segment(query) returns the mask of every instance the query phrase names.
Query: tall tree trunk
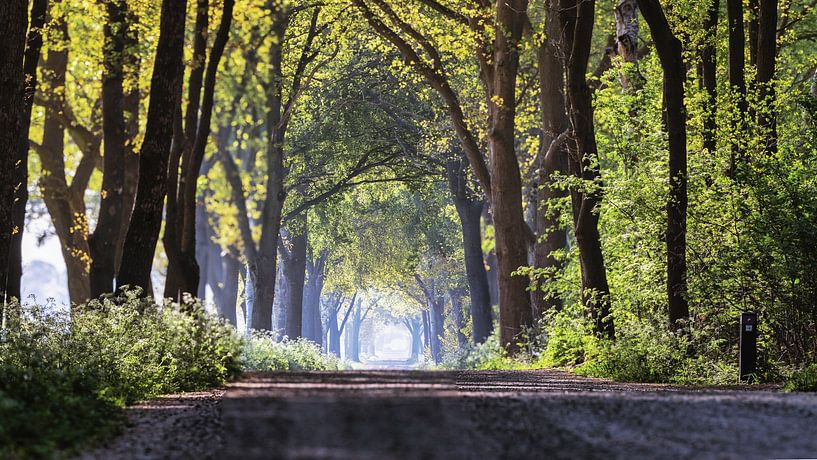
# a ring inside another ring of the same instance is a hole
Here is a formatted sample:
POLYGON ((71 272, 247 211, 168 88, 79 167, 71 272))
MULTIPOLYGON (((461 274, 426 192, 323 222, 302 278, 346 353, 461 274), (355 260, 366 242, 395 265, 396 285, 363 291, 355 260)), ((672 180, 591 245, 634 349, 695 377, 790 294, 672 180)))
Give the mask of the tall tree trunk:
MULTIPOLYGON (((221 261, 222 265, 222 282, 223 286, 220 290, 217 303, 220 313, 230 324, 237 325, 237 307, 236 303, 238 298, 239 276, 241 268, 241 264, 238 258, 233 254, 229 252, 222 253, 221 261)), ((218 246, 214 245, 214 250, 219 250, 218 246)), ((213 265, 217 265, 218 261, 213 261, 213 265)))
POLYGON ((253 310, 252 326, 257 329, 271 329, 272 307, 275 296, 275 276, 277 272, 277 253, 281 223, 282 212, 286 194, 284 187, 285 172, 283 163, 284 155, 285 124, 282 124, 283 45, 288 19, 285 14, 276 19, 272 33, 280 39, 270 46, 270 80, 267 91, 267 167, 266 198, 263 205, 261 218, 262 232, 258 254, 257 269, 260 283, 264 284, 263 302, 253 310))
POLYGON ((602 197, 598 155, 594 129, 594 114, 591 93, 586 81, 587 67, 590 51, 595 13, 595 0, 561 0, 560 16, 563 31, 562 42, 565 51, 565 65, 567 72, 567 90, 570 118, 576 145, 569 158, 569 171, 574 176, 593 183, 592 188, 584 191, 576 190, 572 192, 574 215, 574 231, 578 248, 582 277, 582 290, 583 302, 594 318, 596 335, 614 339, 615 331, 610 309, 611 301, 598 227, 599 217, 598 212, 602 197))
POLYGON ((516 82, 519 63, 519 49, 523 26, 526 20, 527 0, 496 0, 496 37, 494 42, 493 71, 493 82, 489 107, 491 122, 489 133, 489 147, 491 154, 491 198, 494 219, 497 257, 499 265, 500 342, 509 353, 518 351, 517 339, 523 328, 532 325, 533 319, 529 295, 527 291, 528 281, 526 277, 511 274, 527 263, 526 224, 523 217, 520 173, 515 146, 516 82))
POLYGON ((777 150, 777 136, 774 81, 775 76, 777 45, 777 36, 778 0, 760 0, 758 14, 757 57, 756 61, 758 98, 760 102, 758 109, 758 123, 764 140, 763 144, 764 154, 773 155, 777 150))
POLYGON ((491 335, 493 327, 488 279, 483 258, 481 232, 481 218, 484 202, 476 198, 475 193, 467 187, 467 178, 465 174, 465 162, 461 160, 449 161, 446 167, 449 187, 461 224, 466 275, 471 303, 472 330, 474 343, 482 343, 491 335))
POLYGON ((665 16, 659 0, 638 0, 643 16, 648 23, 661 63, 664 76, 663 81, 664 113, 669 145, 669 181, 670 187, 667 208, 668 213, 666 234, 667 256, 667 280, 669 323, 671 330, 677 330, 683 326, 678 322, 689 318, 689 310, 687 296, 686 234, 687 188, 686 109, 684 101, 684 80, 685 70, 682 44, 674 34, 665 16))
POLYGON ((346 337, 346 359, 355 362, 360 362, 360 330, 362 319, 362 314, 361 309, 362 299, 361 299, 351 304, 352 311, 348 326, 346 337))
POLYGON ((418 361, 421 354, 423 345, 422 340, 422 329, 420 320, 416 318, 408 318, 403 320, 403 322, 411 336, 411 344, 409 362, 413 363, 418 361))
POLYGON ((727 0, 727 8, 729 35, 728 39, 729 81, 730 86, 736 100, 735 118, 731 127, 730 137, 732 141, 730 162, 728 174, 733 180, 736 176, 736 169, 740 160, 744 158, 744 152, 746 137, 745 117, 748 110, 746 95, 745 68, 745 37, 743 17, 743 0, 727 0))
POLYGON ((465 319, 462 310, 462 301, 463 291, 459 289, 449 289, 449 296, 451 300, 452 315, 454 320, 455 330, 458 342, 458 348, 461 350, 465 350, 468 345, 468 340, 464 333, 462 332, 465 327, 465 319))
POLYGON ((129 285, 146 289, 150 284, 150 274, 162 219, 162 211, 167 188, 167 167, 173 133, 175 109, 179 104, 183 74, 183 53, 186 12, 186 0, 163 0, 160 33, 150 90, 150 101, 146 131, 140 154, 139 179, 135 204, 123 251, 123 260, 117 283, 118 287, 129 285))
POLYGON ((31 5, 30 19, 23 60, 23 76, 24 80, 23 95, 24 99, 22 119, 22 127, 20 131, 19 148, 15 162, 15 197, 12 214, 15 231, 12 237, 10 252, 9 275, 6 292, 11 297, 21 298, 21 281, 23 273, 22 260, 22 243, 25 226, 25 217, 28 198, 28 164, 30 123, 34 96, 37 89, 37 69, 43 42, 42 33, 48 5, 47 0, 34 0, 31 5))
POLYGON ((291 339, 296 339, 302 337, 303 325, 303 306, 305 282, 308 238, 306 216, 302 215, 291 220, 291 231, 287 232, 289 236, 283 243, 282 257, 283 271, 287 285, 287 297, 283 299, 287 313, 285 334, 291 339))
POLYGON ((717 65, 716 57, 717 43, 717 30, 720 6, 720 0, 711 0, 708 10, 708 14, 704 25, 705 33, 701 54, 701 77, 706 96, 704 104, 703 139, 703 147, 710 156, 714 155, 717 145, 716 139, 717 129, 717 81, 716 77, 717 65))
POLYGON ((9 0, 0 10, 0 86, 0 284, 0 294, 5 305, 10 282, 14 282, 10 277, 10 253, 14 232, 13 211, 15 196, 15 163, 18 157, 21 139, 25 124, 24 96, 25 92, 23 63, 28 19, 27 0, 9 0))
POLYGON ((322 292, 325 279, 326 267, 326 262, 328 258, 328 252, 323 249, 314 261, 310 257, 307 261, 307 281, 304 293, 303 312, 303 336, 308 339, 322 346, 323 329, 321 319, 321 312, 320 308, 322 292))
POLYGON ((124 84, 127 66, 133 67, 135 52, 127 47, 134 45, 128 21, 131 19, 126 2, 119 0, 107 0, 105 5, 108 18, 104 28, 103 64, 104 68, 102 90, 104 150, 103 165, 103 176, 99 216, 95 230, 89 239, 91 255, 90 280, 92 297, 97 297, 105 293, 112 292, 117 265, 118 247, 127 219, 124 214, 130 214, 125 198, 126 158, 133 154, 130 146, 131 142, 125 117, 125 97, 124 84))
MULTIPOLYGON (((553 256, 554 252, 565 248, 567 244, 567 231, 560 224, 560 214, 556 206, 550 206, 552 201, 564 198, 567 193, 561 187, 553 187, 553 174, 567 174, 567 159, 568 153, 566 143, 559 141, 559 136, 569 129, 569 120, 565 109, 564 88, 564 75, 557 48, 559 33, 558 0, 548 0, 546 27, 547 38, 538 49, 541 119, 543 136, 542 145, 537 160, 539 173, 537 178, 536 233, 538 237, 534 249, 534 267, 550 272, 555 276, 564 269, 562 261, 553 256), (560 145, 552 145, 556 141, 560 145)), ((549 295, 542 288, 533 290, 532 303, 535 318, 539 318, 545 312, 551 309, 561 310, 563 301, 559 295, 549 295)))
POLYGON ((45 85, 48 89, 48 100, 45 110, 41 148, 37 150, 42 169, 39 185, 45 204, 53 223, 60 245, 67 272, 69 297, 73 304, 85 303, 90 297, 89 260, 90 256, 86 230, 88 225, 85 213, 85 204, 80 191, 73 189, 67 184, 64 155, 64 145, 65 127, 60 118, 65 109, 64 91, 68 60, 68 30, 64 18, 60 15, 51 19, 54 29, 54 36, 64 43, 50 48, 43 67, 43 77, 45 85))

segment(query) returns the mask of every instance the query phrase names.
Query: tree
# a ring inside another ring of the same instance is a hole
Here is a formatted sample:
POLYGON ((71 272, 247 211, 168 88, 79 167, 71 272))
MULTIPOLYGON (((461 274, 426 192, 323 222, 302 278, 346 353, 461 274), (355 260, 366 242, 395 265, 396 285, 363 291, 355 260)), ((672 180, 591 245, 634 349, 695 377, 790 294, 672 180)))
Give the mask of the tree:
POLYGON ((474 133, 469 129, 458 95, 451 86, 439 49, 415 27, 397 14, 389 4, 382 0, 372 2, 378 10, 373 9, 363 0, 352 0, 374 31, 398 49, 406 60, 445 101, 452 124, 464 151, 485 194, 490 197, 495 226, 500 294, 500 340, 511 353, 517 349, 517 337, 524 327, 531 324, 533 318, 525 277, 511 275, 519 268, 527 264, 527 241, 534 239, 522 215, 521 177, 514 143, 515 135, 516 84, 519 65, 519 52, 523 29, 527 19, 527 0, 516 0, 511 2, 499 1, 493 6, 488 1, 481 1, 474 17, 452 9, 434 0, 424 0, 420 3, 459 28, 465 27, 476 37, 472 45, 480 70, 479 76, 485 87, 489 121, 486 127, 492 159, 489 169, 474 133), (478 14, 491 10, 490 16, 495 36, 488 34, 485 19, 478 14))
POLYGON ((25 123, 24 119, 25 87, 23 64, 28 21, 27 2, 23 0, 12 0, 0 9, 0 23, 4 24, 0 33, 0 223, 0 280, 4 304, 8 293, 9 283, 14 281, 10 278, 11 246, 14 234, 23 230, 14 227, 13 212, 15 193, 15 164, 25 123))
POLYGON ((202 89, 202 76, 205 65, 206 34, 209 9, 206 1, 198 0, 194 58, 195 66, 191 71, 189 82, 189 99, 185 118, 184 141, 170 160, 168 200, 165 233, 163 241, 169 262, 165 297, 176 297, 183 293, 197 293, 200 282, 199 266, 196 261, 196 248, 197 184, 204 159, 206 146, 210 135, 216 80, 219 64, 229 37, 235 0, 225 0, 220 23, 207 64, 202 89), (181 172, 176 168, 180 159, 181 172))
POLYGON ((563 0, 560 4, 560 20, 562 27, 561 41, 567 78, 567 96, 574 146, 571 150, 569 161, 570 174, 583 181, 581 188, 572 190, 574 231, 579 251, 582 280, 582 295, 584 304, 589 308, 595 320, 595 330, 598 335, 614 338, 615 330, 610 311, 611 305, 610 294, 598 226, 599 218, 598 211, 601 201, 601 178, 595 134, 593 105, 586 77, 592 37, 595 8, 595 0, 563 0))
POLYGON ((176 111, 181 93, 181 86, 184 68, 182 59, 186 13, 186 0, 163 0, 162 7, 160 33, 150 90, 150 103, 144 141, 140 150, 139 179, 135 204, 124 245, 122 263, 117 281, 118 289, 127 285, 142 287, 146 296, 150 283, 150 272, 161 225, 163 205, 167 189, 167 169, 176 111))
POLYGON ((15 197, 13 209, 13 225, 18 231, 13 235, 11 244, 8 281, 6 285, 6 294, 13 297, 21 298, 20 282, 22 277, 22 240, 25 223, 25 211, 28 198, 28 175, 29 132, 31 123, 31 113, 38 82, 37 77, 37 71, 43 40, 43 31, 48 5, 48 0, 36 0, 31 3, 31 19, 29 24, 23 61, 24 95, 23 113, 20 145, 15 163, 15 197))
POLYGON ((661 6, 659 0, 638 0, 642 13, 650 28, 664 73, 664 113, 669 145, 669 196, 667 206, 667 228, 666 232, 668 313, 670 329, 676 330, 682 326, 679 322, 688 319, 689 313, 687 286, 686 238, 687 206, 688 202, 687 189, 686 110, 684 99, 684 77, 685 70, 682 44, 674 34, 661 6))

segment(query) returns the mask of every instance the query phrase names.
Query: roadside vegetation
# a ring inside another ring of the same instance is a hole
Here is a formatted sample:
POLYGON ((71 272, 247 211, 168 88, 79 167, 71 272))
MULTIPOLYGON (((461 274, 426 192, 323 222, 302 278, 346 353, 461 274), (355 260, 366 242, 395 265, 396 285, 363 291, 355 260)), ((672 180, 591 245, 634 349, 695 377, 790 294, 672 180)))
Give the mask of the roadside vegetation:
POLYGON ((214 388, 237 376, 244 370, 319 370, 339 369, 340 363, 321 354, 319 348, 303 340, 276 342, 269 336, 257 334, 245 339, 222 320, 205 312, 200 303, 158 305, 132 293, 123 297, 107 297, 69 312, 37 303, 9 304, 3 309, 0 333, 0 458, 51 457, 56 451, 68 455, 77 447, 114 434, 122 427, 124 407, 138 401, 165 394, 214 388))

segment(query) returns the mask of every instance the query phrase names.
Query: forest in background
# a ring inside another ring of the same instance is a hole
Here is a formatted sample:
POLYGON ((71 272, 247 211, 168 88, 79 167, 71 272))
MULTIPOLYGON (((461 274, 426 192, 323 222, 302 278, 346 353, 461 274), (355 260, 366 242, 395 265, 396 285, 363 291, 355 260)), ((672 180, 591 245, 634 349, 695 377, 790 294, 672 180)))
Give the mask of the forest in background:
POLYGON ((274 340, 304 338, 328 353, 359 361, 361 336, 370 342, 379 323, 403 326, 411 337, 411 358, 453 367, 576 366, 579 372, 625 380, 690 383, 724 383, 736 380, 738 314, 754 310, 760 317, 758 381, 780 381, 817 360, 817 162, 817 17, 811 0, 499 0, 238 0, 7 0, 0 9, 0 274, 3 284, 3 330, 32 316, 12 302, 21 297, 22 239, 32 222, 51 221, 39 239, 58 238, 65 265, 73 319, 143 304, 140 295, 174 300, 180 313, 197 311, 196 296, 239 330, 270 330, 274 340))

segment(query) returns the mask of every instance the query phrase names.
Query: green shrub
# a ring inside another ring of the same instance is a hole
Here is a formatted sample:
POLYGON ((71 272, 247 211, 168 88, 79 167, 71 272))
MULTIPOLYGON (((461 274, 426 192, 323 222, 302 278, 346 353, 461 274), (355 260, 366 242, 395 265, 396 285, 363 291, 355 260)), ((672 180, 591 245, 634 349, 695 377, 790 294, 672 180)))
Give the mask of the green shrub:
POLYGON ((784 388, 785 391, 807 391, 812 392, 817 391, 817 363, 808 365, 804 368, 794 372, 790 375, 784 388))
POLYGON ((242 365, 245 370, 266 371, 331 370, 337 370, 343 367, 339 359, 331 355, 323 355, 319 346, 305 339, 290 340, 286 338, 278 342, 275 335, 266 331, 255 331, 243 342, 242 355, 242 365))
POLYGON ((0 457, 43 457, 56 450, 72 451, 79 443, 116 431, 122 419, 121 407, 163 393, 202 389, 219 385, 239 372, 240 340, 231 327, 206 314, 200 304, 185 305, 169 304, 160 306, 129 293, 123 297, 109 297, 75 309, 70 314, 34 304, 8 304, 3 311, 3 326, 0 330, 0 457))

